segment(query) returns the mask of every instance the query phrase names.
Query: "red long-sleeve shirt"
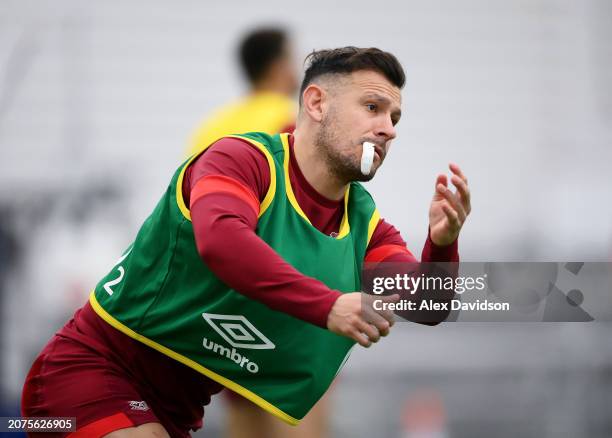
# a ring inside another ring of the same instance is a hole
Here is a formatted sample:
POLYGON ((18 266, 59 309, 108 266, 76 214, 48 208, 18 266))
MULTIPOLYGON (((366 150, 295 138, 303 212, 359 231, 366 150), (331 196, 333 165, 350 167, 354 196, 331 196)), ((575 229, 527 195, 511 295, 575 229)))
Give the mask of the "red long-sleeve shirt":
MULTIPOLYGON (((235 290, 274 309, 325 328, 328 314, 340 294, 316 279, 303 275, 286 262, 255 233, 259 204, 264 199, 270 184, 270 170, 264 154, 245 141, 234 138, 224 138, 213 145, 187 168, 182 189, 185 200, 190 205, 195 237, 199 253, 203 260, 218 277, 235 290)), ((329 200, 318 193, 304 177, 293 154, 293 137, 290 135, 290 181, 298 203, 315 228, 326 234, 338 232, 344 211, 344 200, 329 200)), ((381 219, 373 234, 366 252, 366 261, 417 262, 399 233, 392 225, 381 219)), ((422 262, 458 261, 457 242, 445 247, 436 246, 428 236, 422 254, 422 262)))

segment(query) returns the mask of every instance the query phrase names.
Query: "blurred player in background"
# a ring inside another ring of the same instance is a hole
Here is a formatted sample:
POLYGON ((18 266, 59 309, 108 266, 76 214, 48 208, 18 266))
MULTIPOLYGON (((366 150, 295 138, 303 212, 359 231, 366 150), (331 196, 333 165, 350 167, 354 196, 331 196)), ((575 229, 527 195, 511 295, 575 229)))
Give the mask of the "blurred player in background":
POLYGON ((238 56, 241 66, 249 84, 249 93, 239 100, 217 110, 212 117, 202 122, 197 128, 191 140, 188 155, 191 155, 223 136, 234 133, 253 132, 264 132, 270 134, 293 131, 295 125, 296 105, 294 99, 298 85, 298 74, 295 67, 291 44, 285 31, 278 28, 262 28, 249 33, 240 44, 238 56))
MULTIPOLYGON (((237 54, 243 73, 249 84, 249 91, 246 96, 215 111, 212 117, 201 122, 190 141, 188 154, 192 155, 222 137, 230 134, 256 131, 271 134, 294 131, 297 106, 294 100, 298 85, 298 73, 295 68, 292 46, 286 31, 275 27, 257 28, 247 33, 240 43, 237 54)), ((295 428, 284 423, 236 393, 226 390, 224 392, 228 401, 227 422, 227 438, 322 438, 326 436, 328 394, 322 398, 304 420, 295 428)))

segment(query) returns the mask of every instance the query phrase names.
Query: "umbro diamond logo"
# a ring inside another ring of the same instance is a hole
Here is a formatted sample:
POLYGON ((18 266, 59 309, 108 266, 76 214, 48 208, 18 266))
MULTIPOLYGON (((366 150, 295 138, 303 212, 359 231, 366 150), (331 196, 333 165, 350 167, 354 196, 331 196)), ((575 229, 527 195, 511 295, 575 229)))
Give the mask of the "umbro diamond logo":
POLYGON ((230 315, 203 313, 202 316, 221 337, 231 346, 236 348, 253 349, 275 349, 275 344, 266 337, 243 315, 230 315))
POLYGON ((129 404, 132 410, 147 411, 150 409, 145 401, 130 401, 129 404))

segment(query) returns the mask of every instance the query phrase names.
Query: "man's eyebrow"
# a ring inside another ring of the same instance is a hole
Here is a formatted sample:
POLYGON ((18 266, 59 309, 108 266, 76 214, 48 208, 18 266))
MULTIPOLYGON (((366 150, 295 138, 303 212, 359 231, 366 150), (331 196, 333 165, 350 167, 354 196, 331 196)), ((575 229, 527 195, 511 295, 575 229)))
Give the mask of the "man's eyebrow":
POLYGON ((364 96, 364 99, 368 99, 380 101, 388 104, 389 102, 390 104, 390 100, 386 97, 376 93, 369 93, 364 96))

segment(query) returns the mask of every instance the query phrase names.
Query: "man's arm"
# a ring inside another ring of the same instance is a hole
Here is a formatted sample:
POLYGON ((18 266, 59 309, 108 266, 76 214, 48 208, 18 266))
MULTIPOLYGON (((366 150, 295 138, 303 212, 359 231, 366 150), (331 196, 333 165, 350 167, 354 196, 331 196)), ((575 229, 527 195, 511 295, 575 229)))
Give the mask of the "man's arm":
POLYGON ((259 203, 264 198, 270 183, 269 167, 265 156, 250 145, 238 139, 225 138, 215 144, 191 165, 184 192, 188 192, 196 244, 201 258, 216 275, 229 286, 239 292, 272 308, 323 328, 327 328, 327 318, 331 308, 341 293, 327 287, 324 283, 300 273, 283 259, 255 233, 259 210, 259 203))
MULTIPOLYGON (((414 263, 418 261, 407 247, 406 243, 401 236, 400 232, 392 225, 383 219, 380 219, 367 248, 365 262, 407 262, 414 263)), ((445 246, 436 245, 432 240, 429 231, 421 254, 421 262, 459 262, 458 243, 457 239, 450 244, 445 246)))
MULTIPOLYGON (((435 189, 429 212, 429 232, 422 254, 421 265, 417 265, 417 260, 406 247, 405 243, 395 228, 381 220, 377 226, 366 253, 366 263, 371 262, 367 267, 366 275, 370 278, 397 274, 397 266, 381 265, 380 262, 389 262, 406 263, 406 274, 421 276, 438 276, 440 273, 436 266, 426 262, 459 262, 457 239, 460 231, 471 210, 471 196, 466 177, 457 164, 449 164, 452 175, 450 180, 457 189, 454 193, 448 187, 448 177, 440 173, 436 178, 435 189)), ((435 325, 443 321, 450 314, 449 310, 427 311, 426 313, 411 311, 397 313, 409 320, 430 325, 435 325)), ((429 291, 420 290, 405 297, 417 302, 426 299, 447 304, 454 296, 454 291, 443 290, 429 291)), ((451 276, 457 276, 457 264, 449 266, 451 276)))
MULTIPOLYGON (((407 274, 417 277, 422 275, 429 276, 433 265, 426 264, 436 262, 459 262, 458 245, 457 240, 446 246, 436 245, 431 239, 429 232, 423 248, 420 263, 408 249, 398 230, 381 218, 373 234, 366 253, 365 264, 365 277, 369 278, 380 277, 392 277, 398 274, 407 274)), ((436 325, 445 320, 450 312, 442 310, 430 311, 396 311, 397 314, 408 320, 427 325, 436 325)), ((454 296, 454 292, 445 290, 433 290, 425 291, 419 290, 413 293, 403 291, 399 293, 401 299, 407 299, 417 303, 427 298, 442 303, 448 303, 454 296)))

